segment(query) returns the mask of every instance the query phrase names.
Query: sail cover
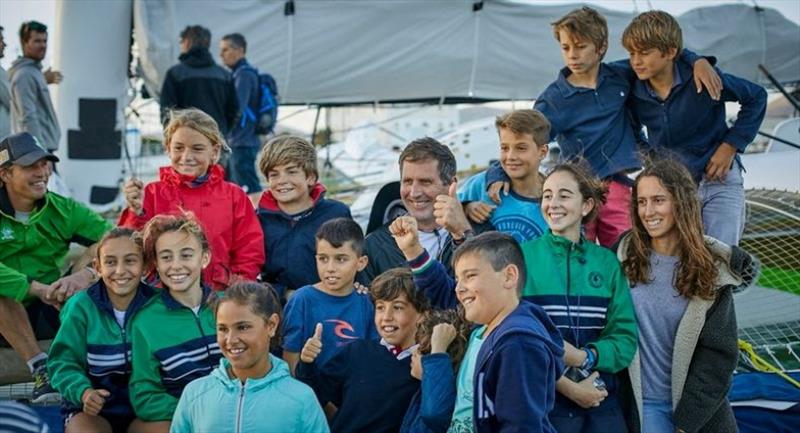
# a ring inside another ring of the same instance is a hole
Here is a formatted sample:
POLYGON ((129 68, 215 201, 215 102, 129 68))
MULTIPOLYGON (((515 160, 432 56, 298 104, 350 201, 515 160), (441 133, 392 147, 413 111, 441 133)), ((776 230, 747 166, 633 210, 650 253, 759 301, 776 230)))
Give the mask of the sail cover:
MULTIPOLYGON (((285 1, 242 0, 233 2, 189 2, 177 0, 134 0, 134 33, 140 56, 140 71, 150 91, 157 95, 167 69, 178 61, 180 32, 185 26, 199 24, 212 31, 212 53, 217 56, 217 41, 225 34, 239 32, 248 40, 247 58, 253 65, 272 74, 278 82, 283 104, 342 104, 372 102, 417 101, 504 100, 533 99, 553 80, 563 63, 549 23, 580 5, 537 5, 512 1, 430 0, 307 0, 285 1)), ((761 83, 769 83, 756 67, 761 62, 783 83, 800 80, 799 27, 774 10, 738 4, 698 8, 677 17, 683 29, 685 46, 703 55, 715 55, 722 70, 761 83)), ((626 58, 620 42, 622 32, 634 14, 597 8, 608 19, 610 47, 606 60, 626 58)))

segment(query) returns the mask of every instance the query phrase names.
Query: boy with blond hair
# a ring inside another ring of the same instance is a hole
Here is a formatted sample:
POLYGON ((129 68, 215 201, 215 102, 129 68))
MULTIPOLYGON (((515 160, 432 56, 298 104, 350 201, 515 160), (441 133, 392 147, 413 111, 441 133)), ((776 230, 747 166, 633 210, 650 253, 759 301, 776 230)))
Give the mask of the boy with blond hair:
POLYGON ((261 270, 262 279, 271 284, 282 299, 295 289, 318 282, 315 255, 317 230, 327 221, 338 217, 351 218, 349 208, 341 202, 324 198, 326 189, 319 181, 316 148, 305 139, 293 136, 279 136, 269 141, 261 152, 258 163, 259 169, 268 181, 268 189, 262 194, 258 207, 257 214, 264 234, 264 249, 268 257, 261 270))
POLYGON ((496 118, 495 125, 499 135, 500 164, 505 173, 509 176, 511 186, 509 196, 499 205, 494 208, 487 192, 487 172, 483 171, 469 178, 465 183, 458 196, 461 203, 466 202, 465 211, 472 221, 480 223, 489 222, 494 229, 510 234, 520 243, 540 237, 548 228, 542 216, 539 199, 542 193, 542 180, 539 170, 540 163, 547 155, 550 130, 550 124, 543 114, 536 110, 524 109, 512 111, 496 118))
POLYGON ((738 156, 754 138, 765 114, 767 94, 763 87, 741 78, 717 71, 723 83, 721 98, 713 98, 705 93, 696 95, 689 84, 697 73, 684 59, 676 55, 682 50, 682 32, 676 19, 664 11, 649 11, 636 16, 623 33, 622 42, 630 54, 630 64, 639 79, 634 85, 629 103, 634 119, 648 128, 648 150, 666 153, 682 162, 690 171, 699 187, 705 233, 730 245, 737 245, 742 235, 745 219, 745 207, 741 160, 738 156), (724 102, 739 102, 741 108, 733 125, 728 128, 724 102))
MULTIPOLYGON (((609 184, 609 192, 606 204, 600 207, 596 222, 586 227, 586 238, 606 246, 612 246, 621 234, 630 228, 629 202, 631 182, 626 174, 642 167, 637 154, 637 144, 641 139, 632 124, 625 106, 635 77, 627 61, 608 63, 602 61, 608 49, 608 30, 605 18, 591 7, 583 7, 572 11, 552 24, 554 37, 559 44, 565 66, 557 77, 536 100, 534 107, 550 121, 551 127, 548 141, 557 140, 561 151, 560 160, 584 159, 589 163, 595 175, 609 184)), ((699 92, 701 82, 713 95, 719 92, 715 84, 718 80, 714 75, 713 69, 707 61, 688 51, 679 51, 682 58, 695 65, 695 84, 699 92)), ((497 171, 489 174, 489 183, 496 182, 501 174, 497 171)))

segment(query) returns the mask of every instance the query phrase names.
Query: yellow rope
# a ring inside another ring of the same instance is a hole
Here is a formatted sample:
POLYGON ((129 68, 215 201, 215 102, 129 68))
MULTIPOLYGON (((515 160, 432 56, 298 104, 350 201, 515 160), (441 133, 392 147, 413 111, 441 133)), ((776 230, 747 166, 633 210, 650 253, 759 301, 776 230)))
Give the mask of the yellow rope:
POLYGON ((752 363, 755 368, 760 371, 765 372, 775 373, 796 387, 800 388, 800 382, 794 379, 756 354, 751 344, 743 340, 739 339, 738 342, 738 348, 745 353, 752 363))

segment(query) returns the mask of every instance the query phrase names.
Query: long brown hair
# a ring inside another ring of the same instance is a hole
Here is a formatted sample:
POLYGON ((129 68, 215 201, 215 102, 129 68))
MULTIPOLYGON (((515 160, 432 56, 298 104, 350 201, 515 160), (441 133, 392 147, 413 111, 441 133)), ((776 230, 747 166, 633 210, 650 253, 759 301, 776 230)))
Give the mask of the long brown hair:
POLYGON ((638 185, 643 178, 652 177, 657 178, 670 195, 678 240, 678 262, 673 283, 676 290, 686 298, 699 297, 705 299, 713 299, 715 284, 718 274, 715 258, 704 242, 703 229, 698 191, 694 181, 686 168, 679 162, 669 159, 665 159, 650 162, 637 177, 632 188, 630 210, 633 223, 626 251, 627 258, 621 264, 632 286, 638 283, 646 283, 652 281, 650 274, 650 256, 652 249, 652 240, 638 215, 638 185))

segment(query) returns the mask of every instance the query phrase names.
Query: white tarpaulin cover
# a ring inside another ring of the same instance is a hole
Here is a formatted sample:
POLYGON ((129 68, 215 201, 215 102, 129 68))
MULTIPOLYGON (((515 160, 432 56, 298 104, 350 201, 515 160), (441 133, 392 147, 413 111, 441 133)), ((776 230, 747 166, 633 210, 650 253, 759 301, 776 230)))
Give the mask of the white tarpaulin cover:
MULTIPOLYGON (((549 23, 580 5, 539 5, 497 0, 474 2, 470 0, 309 0, 283 1, 243 0, 232 2, 194 2, 175 0, 134 0, 135 39, 140 51, 141 71, 150 90, 157 94, 166 70, 178 61, 178 35, 185 26, 199 24, 212 30, 212 52, 216 57, 218 40, 226 33, 241 32, 248 41, 247 59, 261 70, 270 72, 277 80, 283 104, 328 104, 451 99, 533 99, 552 81, 563 64, 549 23)), ((683 29, 685 46, 703 55, 715 55, 722 70, 761 83, 768 83, 756 66, 762 62, 782 82, 800 81, 800 28, 774 10, 742 5, 722 5, 692 10, 678 17, 683 29)), ((608 20, 610 35, 609 61, 627 56, 620 43, 620 35, 634 14, 599 9, 608 20)))

